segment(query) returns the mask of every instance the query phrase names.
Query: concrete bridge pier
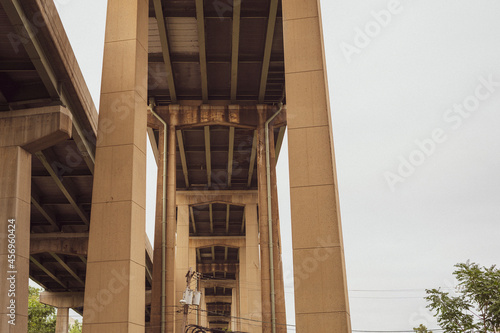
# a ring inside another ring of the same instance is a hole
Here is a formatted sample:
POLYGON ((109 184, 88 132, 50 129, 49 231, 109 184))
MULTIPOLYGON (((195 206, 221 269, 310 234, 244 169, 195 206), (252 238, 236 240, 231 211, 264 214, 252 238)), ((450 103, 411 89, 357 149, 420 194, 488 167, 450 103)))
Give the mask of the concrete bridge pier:
POLYGON ((55 333, 67 333, 69 328, 69 308, 81 308, 84 303, 84 293, 60 292, 59 293, 53 292, 42 292, 40 295, 40 302, 54 307, 57 309, 56 326, 55 333))
POLYGON ((68 332, 69 326, 69 308, 67 307, 58 307, 57 310, 56 324, 55 333, 64 333, 68 332))
POLYGON ((0 280, 5 288, 0 289, 0 331, 8 333, 26 332, 28 319, 28 293, 30 246, 31 161, 33 153, 46 149, 59 142, 70 138, 72 133, 72 117, 68 110, 62 107, 51 107, 4 112, 0 114, 0 236, 2 247, 0 251, 0 280))
POLYGON ((111 332, 145 332, 145 260, 144 249, 145 227, 146 176, 147 89, 148 0, 109 0, 108 5, 104 52, 100 107, 96 148, 96 156, 94 176, 87 270, 86 278, 83 329, 84 333, 111 332))
POLYGON ((296 327, 297 332, 351 332, 344 255, 333 142, 332 127, 323 40, 320 1, 314 0, 292 0, 283 2, 283 21, 286 89, 288 118, 288 139, 291 212, 294 268, 296 327))

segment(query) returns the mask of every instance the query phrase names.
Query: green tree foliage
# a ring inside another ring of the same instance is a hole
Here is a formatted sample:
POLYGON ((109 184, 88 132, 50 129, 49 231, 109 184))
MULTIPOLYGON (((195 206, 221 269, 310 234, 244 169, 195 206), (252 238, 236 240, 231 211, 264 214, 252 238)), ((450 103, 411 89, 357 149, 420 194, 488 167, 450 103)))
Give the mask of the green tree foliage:
POLYGON ((432 333, 432 331, 428 330, 427 327, 422 324, 419 327, 415 328, 413 328, 414 331, 418 333, 432 333))
POLYGON ((39 298, 40 289, 29 286, 28 318, 28 333, 53 333, 55 330, 56 321, 55 310, 53 307, 40 303, 39 298))
POLYGON ((69 333, 82 333, 82 324, 77 321, 79 320, 76 320, 74 324, 71 327, 69 331, 69 333))
POLYGON ((443 328, 445 333, 470 332, 476 332, 487 333, 489 332, 500 333, 500 270, 493 266, 489 268, 485 267, 480 267, 476 264, 467 262, 455 265, 456 269, 454 274, 459 283, 458 286, 459 296, 451 296, 447 293, 437 289, 426 290, 427 296, 425 298, 428 303, 427 307, 436 313, 439 325, 443 328))

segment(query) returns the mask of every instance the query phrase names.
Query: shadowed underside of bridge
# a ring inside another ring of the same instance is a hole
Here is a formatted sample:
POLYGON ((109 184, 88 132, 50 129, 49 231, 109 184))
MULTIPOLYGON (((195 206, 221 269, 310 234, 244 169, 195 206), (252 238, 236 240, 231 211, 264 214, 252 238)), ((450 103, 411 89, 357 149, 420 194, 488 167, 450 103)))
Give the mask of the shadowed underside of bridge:
MULTIPOLYGON (((251 255, 261 255, 249 248, 251 232, 257 232, 258 211, 248 212, 257 207, 253 201, 235 199, 236 195, 251 196, 266 189, 259 185, 258 170, 263 168, 262 159, 259 165, 259 147, 262 155, 262 119, 266 120, 285 102, 283 32, 281 2, 273 0, 245 1, 166 1, 155 0, 149 2, 148 29, 148 102, 155 112, 170 125, 175 125, 176 153, 175 181, 177 190, 177 247, 181 246, 183 237, 190 253, 185 256, 177 255, 173 266, 178 272, 175 278, 176 298, 181 298, 185 285, 182 278, 185 273, 180 267, 195 269, 203 274, 199 287, 204 295, 200 312, 188 318, 190 323, 200 323, 211 327, 250 331, 262 331, 262 321, 271 321, 270 304, 261 305, 261 287, 248 285, 260 283, 262 263, 251 255), (258 268, 252 277, 241 266, 250 264, 245 260, 254 260, 258 268), (190 226, 187 234, 178 232, 185 207, 187 213, 185 223, 190 226), (235 317, 245 317, 256 320, 257 326, 253 326, 235 317), (249 213, 253 217, 248 231, 246 218, 249 213), (181 202, 180 195, 189 203, 185 206, 181 202), (248 290, 254 288, 256 292, 250 297, 248 290), (263 311, 270 315, 263 318, 263 311)), ((283 111, 272 125, 273 158, 279 155, 286 124, 286 111, 283 111)), ((151 331, 159 332, 162 326, 160 288, 153 288, 151 331)), ((161 137, 162 125, 150 114, 149 138, 161 165, 161 137)), ((182 314, 170 317, 167 313, 167 322, 175 321, 175 327, 166 326, 167 331, 181 332, 182 314)), ((161 250, 160 233, 158 228, 154 249, 157 255, 161 250)), ((154 281, 160 281, 159 266, 155 264, 154 281)), ((178 301, 167 300, 167 306, 176 306, 178 301)), ((283 306, 280 324, 285 323, 283 306)), ((258 246, 258 237, 255 233, 254 245, 258 246)), ((162 259, 155 256, 155 263, 162 259)), ((268 209, 258 205, 264 212, 268 209)))
MULTIPOLYGON (((3 177, 0 181, 0 225, 7 230, 7 219, 16 218, 18 225, 18 284, 27 283, 28 276, 47 289, 41 300, 60 308, 61 324, 68 307, 84 314, 84 330, 91 332, 109 331, 109 327, 128 332, 183 332, 183 318, 179 302, 186 287, 185 275, 190 267, 202 274, 195 287, 202 292, 201 306, 187 315, 187 323, 248 332, 286 332, 281 246, 275 169, 286 127, 289 131, 290 178, 296 283, 296 310, 297 332, 350 332, 350 327, 327 94, 318 1, 240 0, 109 0, 104 57, 100 113, 96 111, 52 0, 0 0, 0 157, 3 177), (146 131, 158 169, 155 235, 153 247, 144 233, 146 131)), ((1 332, 22 332, 26 321, 26 307, 22 300, 16 328, 1 320, 1 332)), ((1 309, 9 300, 2 290, 1 309)), ((58 324, 58 333, 66 328, 58 324)))

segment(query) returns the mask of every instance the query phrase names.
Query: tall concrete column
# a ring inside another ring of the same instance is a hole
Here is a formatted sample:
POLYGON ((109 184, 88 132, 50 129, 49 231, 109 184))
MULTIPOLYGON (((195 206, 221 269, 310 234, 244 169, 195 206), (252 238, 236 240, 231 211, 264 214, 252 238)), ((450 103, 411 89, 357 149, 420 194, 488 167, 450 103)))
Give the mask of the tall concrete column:
MULTIPOLYGON (((197 271, 196 258, 196 248, 194 247, 189 247, 189 242, 188 245, 188 267, 194 268, 193 269, 193 271, 197 271)), ((198 314, 202 312, 196 311, 200 308, 193 306, 195 310, 190 313, 188 317, 188 323, 192 324, 196 324, 199 325, 200 319, 198 314)), ((200 285, 199 280, 193 280, 193 283, 191 284, 191 288, 200 291, 200 285)), ((188 237, 189 235, 189 205, 188 208, 188 219, 187 217, 188 225, 188 237)))
POLYGON ((201 314, 200 326, 207 327, 208 327, 208 319, 207 306, 206 299, 205 290, 206 289, 202 288, 201 307, 201 314))
POLYGON ((283 2, 285 72, 287 103, 291 208, 295 285, 296 328, 298 332, 351 332, 339 206, 333 147, 333 141, 324 55, 320 11, 320 2, 316 0, 289 0, 283 2))
POLYGON ((31 178, 31 154, 19 147, 0 147, 0 234, 2 246, 0 250, 0 282, 3 286, 0 290, 0 331, 8 333, 27 332, 29 257, 30 205, 31 178), (15 237, 11 236, 15 241, 15 256, 14 267, 10 267, 9 259, 8 238, 11 231, 15 237), (10 313, 11 300, 15 302, 11 318, 6 315, 10 313), (8 296, 13 289, 16 295, 8 296), (11 224, 8 219, 16 219, 11 224), (14 277, 11 281, 6 279, 14 277), (17 273, 8 273, 12 271, 17 273))
POLYGON ((258 105, 259 125, 257 132, 257 167, 258 189, 259 215, 260 236, 261 270, 261 285, 262 313, 262 332, 267 333, 271 332, 271 319, 272 321, 271 308, 270 265, 269 236, 269 231, 267 207, 267 190, 266 167, 265 132, 264 127, 267 115, 265 105, 258 105))
POLYGON ((232 293, 231 312, 231 320, 229 328, 233 331, 236 331, 237 329, 237 321, 236 317, 240 317, 239 316, 237 312, 237 305, 236 307, 237 299, 237 295, 236 288, 232 288, 232 293))
POLYGON ((57 312, 56 323, 55 333, 67 333, 69 328, 68 326, 69 324, 69 308, 63 307, 59 307, 61 308, 57 308, 57 312))
POLYGON ((245 248, 240 248, 240 317, 249 318, 256 321, 256 322, 241 321, 241 330, 247 332, 252 332, 259 333, 263 331, 257 322, 266 320, 263 319, 263 308, 262 304, 263 294, 260 287, 264 284, 261 280, 262 275, 261 268, 259 264, 260 259, 259 250, 259 228, 256 204, 246 204, 245 209, 246 233, 246 244, 245 248))
POLYGON ((156 206, 155 221, 155 229, 153 259, 152 286, 152 294, 150 332, 155 333, 160 333, 161 329, 161 320, 162 288, 162 267, 162 244, 163 201, 164 165, 165 153, 164 136, 166 135, 164 127, 160 127, 159 131, 158 148, 159 159, 157 165, 158 165, 157 182, 156 206))
MULTIPOLYGON (((239 301, 239 313, 241 317, 246 318, 251 318, 250 312, 249 291, 250 286, 247 280, 247 262, 246 247, 239 248, 239 258, 240 256, 239 265, 239 276, 238 280, 239 290, 238 297, 239 295, 238 303, 239 301)), ((239 323, 239 331, 247 332, 249 327, 248 322, 242 319, 239 323)), ((259 292, 259 300, 261 296, 259 292)), ((260 308, 260 312, 262 311, 260 308)), ((260 281, 260 275, 259 278, 260 281)))
POLYGON ((71 137, 72 129, 72 117, 69 111, 61 106, 52 107, 4 112, 0 114, 0 266, 0 331, 10 333, 27 332, 30 235, 31 172, 32 153, 45 149, 61 141, 71 137), (8 244, 13 245, 9 250, 8 244))
POLYGON ((84 333, 109 332, 111 326, 115 331, 126 332, 144 332, 145 308, 145 258, 144 254, 146 182, 147 79, 148 29, 148 12, 149 8, 147 0, 109 0, 108 5, 99 119, 98 129, 88 257, 83 326, 84 333))
POLYGON ((170 333, 175 332, 175 307, 179 305, 178 300, 176 300, 175 279, 175 246, 177 225, 176 216, 176 140, 175 125, 170 125, 168 129, 167 152, 167 194, 166 231, 166 303, 165 316, 166 320, 165 327, 165 332, 170 333))
MULTIPOLYGON (((177 221, 176 258, 175 263, 176 267, 175 286, 176 291, 175 300, 176 305, 180 305, 179 301, 182 299, 186 286, 186 274, 190 268, 189 257, 189 206, 185 204, 178 206, 177 221)), ((176 314, 176 324, 175 332, 180 333, 184 333, 182 324, 184 315, 182 311, 176 314)), ((192 267, 194 271, 197 267, 192 267)), ((190 323, 193 324, 192 320, 190 323)))
MULTIPOLYGON (((236 275, 236 287, 237 288, 233 289, 233 295, 236 297, 233 297, 233 304, 235 308, 235 312, 239 318, 240 316, 241 318, 241 279, 240 281, 241 275, 241 263, 240 261, 236 275)), ((240 319, 235 321, 235 326, 231 328, 234 331, 241 331, 241 323, 240 319)), ((240 253, 240 258, 241 256, 241 251, 240 253)))

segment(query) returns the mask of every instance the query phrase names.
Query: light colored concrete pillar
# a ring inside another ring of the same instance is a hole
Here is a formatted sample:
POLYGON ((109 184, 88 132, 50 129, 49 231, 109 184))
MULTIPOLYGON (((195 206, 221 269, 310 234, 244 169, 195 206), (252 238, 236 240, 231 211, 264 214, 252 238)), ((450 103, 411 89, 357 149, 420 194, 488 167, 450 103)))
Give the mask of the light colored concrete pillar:
POLYGON ((339 206, 333 147, 333 140, 322 35, 320 11, 320 2, 316 0, 289 0, 283 2, 285 70, 287 105, 291 208, 295 285, 296 328, 298 332, 351 332, 339 206))
POLYGON ((267 190, 266 167, 265 132, 264 126, 267 119, 266 107, 263 105, 258 105, 259 122, 257 148, 257 168, 258 188, 259 210, 260 242, 261 274, 261 279, 262 319, 263 323, 262 328, 262 332, 267 333, 271 332, 271 319, 272 321, 271 311, 270 263, 269 238, 269 231, 267 207, 267 190))
POLYGON ((208 327, 208 317, 207 308, 206 299, 205 290, 203 287, 202 289, 201 308, 202 312, 201 310, 200 326, 207 327, 208 327))
MULTIPOLYGON (((246 318, 250 318, 249 299, 248 300, 249 290, 249 285, 247 281, 247 262, 246 247, 239 248, 239 254, 240 258, 239 263, 239 278, 238 282, 239 286, 239 302, 240 316, 246 318)), ((239 330, 247 332, 249 326, 247 321, 241 320, 239 330)))
POLYGON ((68 328, 69 322, 69 308, 61 307, 57 308, 57 312, 56 323, 55 333, 68 333, 69 327, 68 328))
POLYGON ((69 111, 62 107, 53 107, 6 112, 0 113, 0 279, 2 286, 0 290, 0 332, 10 333, 27 332, 30 234, 31 170, 32 153, 42 150, 71 137, 72 123, 72 117, 69 111))
MULTIPOLYGON (((240 262, 236 275, 236 288, 232 290, 236 298, 233 298, 234 302, 235 310, 235 312, 238 317, 242 317, 241 314, 241 282, 240 278, 241 274, 241 262, 240 262)), ((239 331, 241 331, 241 320, 237 320, 236 319, 234 328, 232 328, 232 330, 239 331)), ((240 255, 241 257, 241 253, 240 251, 240 255)))
POLYGON ((175 311, 173 311, 179 304, 179 300, 176 300, 175 279, 175 252, 177 223, 176 218, 176 141, 175 126, 170 125, 168 129, 167 152, 167 205, 166 222, 167 226, 166 235, 166 303, 165 316, 166 320, 165 327, 165 332, 170 333, 175 332, 175 311))
POLYGON ((259 260, 259 227, 257 215, 257 204, 247 204, 245 207, 246 231, 246 245, 244 249, 240 249, 240 280, 241 296, 240 300, 241 312, 241 317, 253 319, 257 322, 242 321, 242 330, 246 332, 263 332, 263 328, 257 323, 264 320, 263 315, 262 297, 261 284, 261 279, 262 275, 259 260), (246 309, 246 313, 242 312, 246 309))
POLYGON ((83 326, 84 333, 113 332, 144 332, 145 308, 145 265, 144 246, 145 232, 146 162, 147 94, 148 0, 109 0, 108 4, 99 118, 89 243, 83 326))
POLYGON ((237 295, 236 288, 233 288, 232 291, 231 313, 231 322, 229 327, 232 331, 236 331, 237 329, 237 324, 238 320, 235 318, 239 316, 237 312, 237 305, 236 307, 237 301, 237 295))
MULTIPOLYGON (((177 305, 182 305, 178 302, 182 299, 186 286, 186 274, 190 268, 189 257, 189 205, 178 205, 177 222, 176 256, 175 264, 176 266, 176 274, 175 279, 176 293, 175 300, 177 305)), ((183 328, 182 324, 184 315, 182 311, 176 314, 176 324, 175 332, 179 333, 183 333, 183 328)), ((190 324, 195 324, 191 320, 190 324)), ((192 267, 194 271, 196 267, 192 267)), ((192 284, 193 288, 196 285, 192 284)))
POLYGON ((23 333, 27 331, 28 300, 29 260, 30 201, 31 154, 19 147, 0 147, 0 235, 1 239, 0 258, 0 279, 2 286, 0 290, 0 331, 8 333, 23 333), (10 239, 15 239, 15 253, 9 253, 8 245, 10 239), (9 255, 15 255, 15 261, 9 261, 9 255), (8 221, 12 218, 12 223, 8 221))
MULTIPOLYGON (((194 247, 188 247, 188 267, 192 267, 194 272, 195 271, 197 270, 196 259, 196 248, 194 247)), ((188 319, 188 323, 191 324, 195 324, 199 325, 200 320, 199 315, 199 308, 195 306, 192 307, 193 311, 189 314, 188 319)), ((191 289, 200 291, 200 288, 199 281, 194 279, 191 285, 191 289)), ((189 210, 188 212, 188 236, 189 234, 189 210)))

